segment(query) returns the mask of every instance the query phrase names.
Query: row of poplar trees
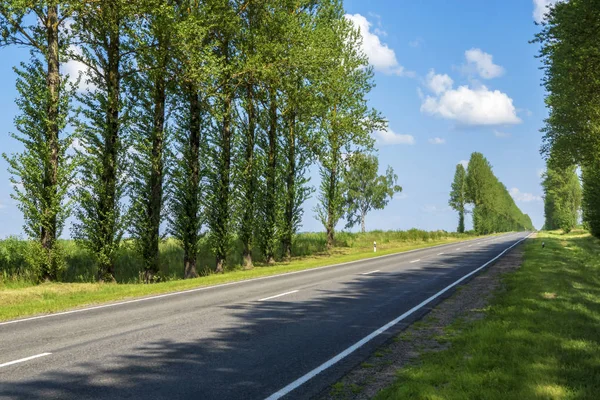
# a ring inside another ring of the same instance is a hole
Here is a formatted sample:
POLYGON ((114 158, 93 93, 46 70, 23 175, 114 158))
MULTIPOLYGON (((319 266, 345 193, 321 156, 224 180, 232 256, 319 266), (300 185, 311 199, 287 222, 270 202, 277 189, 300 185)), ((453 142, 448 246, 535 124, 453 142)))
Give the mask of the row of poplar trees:
POLYGON ((152 280, 159 272, 159 242, 165 233, 177 239, 183 248, 185 277, 197 276, 196 260, 200 235, 207 231, 218 272, 223 270, 233 237, 242 242, 244 265, 251 268, 255 246, 268 264, 282 247, 283 256, 291 257, 293 237, 302 218, 302 205, 313 189, 308 186, 307 168, 315 162, 319 164, 321 180, 317 213, 327 232, 328 246, 333 244, 335 226, 344 213, 341 180, 345 168, 343 154, 372 148, 371 132, 386 125, 378 113, 368 107, 366 97, 373 85, 368 60, 360 50, 360 33, 345 19, 341 0, 120 0, 36 1, 4 0, 0 4, 0 43, 4 46, 28 46, 31 50, 31 59, 16 68, 19 109, 14 137, 24 145, 24 152, 6 156, 29 236, 38 240, 45 255, 44 278, 56 279, 58 250, 57 239, 68 216, 75 216, 73 235, 97 260, 99 280, 114 280, 115 255, 124 235, 130 234, 144 260, 145 280, 152 280), (78 63, 86 71, 77 78, 63 75, 66 62, 78 63))
POLYGON ((480 234, 486 234, 497 232, 521 231, 534 229, 531 219, 518 208, 509 192, 493 173, 491 164, 481 153, 473 152, 470 158, 467 169, 461 164, 457 164, 453 184, 452 182, 449 204, 459 215, 459 222, 457 232, 465 232, 465 215, 468 211, 473 214, 473 230, 480 234))
POLYGON ((540 44, 539 56, 544 74, 543 84, 547 92, 546 99, 549 115, 545 122, 542 152, 546 157, 548 166, 543 183, 545 194, 546 228, 569 231, 578 223, 580 206, 584 224, 596 237, 600 237, 600 49, 600 0, 571 0, 567 2, 559 2, 549 7, 546 19, 532 43, 540 44), (581 168, 581 180, 576 168, 581 168))

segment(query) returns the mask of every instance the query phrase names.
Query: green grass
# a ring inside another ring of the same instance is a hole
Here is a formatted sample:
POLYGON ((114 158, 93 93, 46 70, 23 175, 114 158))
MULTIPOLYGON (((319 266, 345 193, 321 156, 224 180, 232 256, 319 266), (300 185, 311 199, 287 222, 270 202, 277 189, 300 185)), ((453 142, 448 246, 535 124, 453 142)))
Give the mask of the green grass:
MULTIPOLYGON (((340 232, 336 233, 335 248, 333 252, 328 251, 325 232, 309 233, 301 233, 295 236, 292 248, 292 254, 295 258, 319 255, 335 255, 372 249, 373 241, 377 241, 379 251, 392 246, 421 243, 438 242, 448 239, 465 239, 475 237, 474 233, 460 234, 441 231, 425 231, 412 229, 407 231, 374 231, 363 233, 340 232)), ((16 237, 9 237, 0 241, 0 287, 8 282, 21 281, 36 282, 39 278, 39 270, 37 266, 33 242, 16 237)), ((57 243, 64 258, 64 269, 59 273, 58 280, 62 282, 93 283, 96 279, 97 271, 96 261, 91 253, 71 240, 61 240, 57 243)), ((115 255, 115 278, 118 283, 140 283, 143 261, 136 249, 133 240, 124 240, 115 255)), ((183 249, 175 239, 165 239, 160 244, 160 275, 163 280, 183 279, 183 249)), ((215 257, 207 237, 202 237, 198 244, 197 266, 200 275, 207 275, 215 269, 215 257)), ((242 261, 242 245, 239 240, 232 240, 227 256, 226 270, 230 271, 241 269, 242 261)), ((259 251, 255 251, 252 258, 259 266, 264 260, 259 251)), ((275 259, 282 259, 281 248, 275 259)))
POLYGON ((358 260, 459 241, 458 236, 436 240, 408 242, 389 240, 378 245, 378 252, 374 254, 371 247, 336 247, 328 254, 299 258, 287 263, 280 263, 270 266, 258 266, 251 270, 232 269, 223 274, 212 274, 195 279, 185 280, 174 280, 148 285, 135 283, 121 284, 77 283, 44 283, 36 285, 17 280, 16 281, 6 280, 0 284, 0 320, 6 320, 38 314, 56 312, 83 306, 137 297, 189 289, 291 272, 358 260))
POLYGON ((452 346, 443 351, 423 354, 418 363, 400 370, 396 382, 376 396, 377 400, 406 399, 598 399, 600 391, 600 242, 581 230, 567 235, 543 232, 525 244, 525 262, 518 271, 505 277, 507 291, 499 292, 487 311, 484 319, 464 324, 459 330, 444 337, 452 346), (546 242, 546 248, 542 250, 541 243, 546 242))

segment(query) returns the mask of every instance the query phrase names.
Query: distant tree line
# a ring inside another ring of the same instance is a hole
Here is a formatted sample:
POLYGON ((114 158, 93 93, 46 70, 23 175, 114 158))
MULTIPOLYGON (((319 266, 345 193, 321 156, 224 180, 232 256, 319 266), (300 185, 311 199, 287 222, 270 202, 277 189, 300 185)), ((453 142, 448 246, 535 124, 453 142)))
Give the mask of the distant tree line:
POLYGON ((245 268, 251 268, 257 250, 268 264, 278 257, 289 258, 292 254, 292 242, 301 221, 304 203, 314 190, 309 184, 307 169, 316 163, 321 175, 316 212, 327 233, 328 247, 333 245, 336 224, 346 215, 350 225, 364 221, 367 211, 384 206, 394 193, 399 191, 393 171, 377 179, 372 160, 357 155, 370 153, 374 145, 371 133, 387 125, 379 113, 368 106, 367 96, 373 86, 373 72, 360 48, 361 35, 344 16, 341 0, 170 0, 38 1, 5 0, 0 3, 0 46, 27 46, 31 51, 31 60, 16 67, 19 115, 15 118, 15 138, 24 144, 24 152, 4 156, 8 162, 19 206, 24 215, 26 233, 40 244, 44 279, 55 279, 62 265, 57 240, 69 215, 77 217, 72 236, 96 257, 99 281, 114 281, 115 255, 125 235, 132 237, 142 258, 145 281, 154 281, 159 273, 159 242, 166 234, 177 239, 184 250, 183 265, 186 277, 197 277, 198 240, 208 234, 217 272, 223 271, 234 239, 241 242, 245 268), (364 196, 355 169, 364 167, 379 182, 364 196), (63 73, 67 63, 79 65, 85 72, 72 78, 63 73))
POLYGON ((509 192, 493 173, 491 164, 481 153, 475 152, 471 155, 466 171, 462 164, 457 164, 454 180, 451 187, 449 204, 459 215, 458 232, 465 232, 465 214, 469 208, 473 218, 473 228, 477 233, 486 234, 497 232, 522 231, 534 229, 531 219, 518 208, 509 192))
POLYGON ((559 2, 549 7, 546 19, 532 43, 540 45, 539 57, 544 71, 543 84, 547 92, 546 101, 549 113, 543 129, 544 143, 541 150, 548 160, 547 172, 544 176, 546 229, 562 229, 567 233, 577 224, 580 206, 583 223, 595 237, 600 237, 600 116, 600 51, 598 45, 600 41, 600 2, 593 0, 571 0, 567 2, 559 2), (577 165, 581 168, 582 194, 576 170, 577 165))

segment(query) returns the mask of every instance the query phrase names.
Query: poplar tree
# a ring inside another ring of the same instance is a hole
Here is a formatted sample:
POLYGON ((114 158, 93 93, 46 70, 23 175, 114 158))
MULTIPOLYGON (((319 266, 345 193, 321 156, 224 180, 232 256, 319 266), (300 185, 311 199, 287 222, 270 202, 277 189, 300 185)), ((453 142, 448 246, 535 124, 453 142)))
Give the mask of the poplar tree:
POLYGON ((239 38, 240 10, 246 5, 241 2, 231 2, 224 0, 215 0, 211 10, 214 14, 214 25, 210 34, 215 37, 214 52, 219 61, 218 70, 215 77, 217 88, 212 106, 212 115, 214 119, 214 125, 209 132, 209 147, 208 159, 212 166, 208 174, 208 187, 206 212, 210 235, 211 246, 216 258, 216 272, 223 272, 232 237, 232 227, 233 223, 232 214, 233 209, 232 198, 232 173, 231 162, 234 131, 234 104, 236 92, 237 74, 239 70, 239 56, 235 47, 239 38))
POLYGON ((457 231, 459 233, 464 233, 465 229, 465 216, 466 194, 466 172, 464 166, 461 164, 457 164, 454 179, 451 189, 449 204, 459 215, 459 221, 457 231))
POLYGON ((134 74, 133 60, 134 52, 132 16, 137 9, 136 3, 120 0, 107 0, 102 2, 83 2, 75 15, 73 27, 80 45, 80 53, 73 53, 73 58, 82 63, 88 68, 87 82, 92 85, 92 89, 83 94, 80 99, 83 106, 83 118, 78 128, 86 154, 80 172, 80 184, 77 191, 79 206, 76 214, 79 222, 75 224, 73 231, 75 238, 85 247, 92 251, 97 261, 99 281, 115 281, 115 259, 125 227, 122 199, 126 175, 125 165, 131 103, 124 81, 134 74))
POLYGON ((546 102, 550 110, 544 130, 544 144, 541 151, 547 156, 556 155, 555 161, 567 166, 577 163, 596 163, 600 150, 600 135, 598 129, 600 122, 597 109, 600 102, 600 61, 597 43, 600 38, 600 3, 595 0, 576 0, 565 2, 557 2, 549 7, 546 20, 533 42, 540 44, 539 56, 544 74, 543 84, 547 92, 546 102))
POLYGON ((318 141, 318 131, 313 117, 317 112, 318 96, 313 83, 322 60, 315 57, 314 49, 320 46, 318 32, 315 28, 315 16, 319 7, 315 2, 308 0, 292 4, 286 9, 285 48, 285 55, 290 61, 282 74, 281 92, 282 142, 282 192, 283 202, 280 226, 280 239, 284 258, 289 259, 292 255, 293 240, 300 226, 303 214, 302 205, 315 190, 309 185, 308 167, 316 160, 315 146, 318 141))
POLYGON ((183 270, 185 278, 193 278, 198 276, 197 264, 198 244, 202 227, 206 220, 204 208, 207 185, 207 148, 208 128, 211 123, 209 96, 213 91, 213 77, 215 73, 217 62, 212 52, 213 36, 209 33, 213 18, 205 3, 199 3, 194 0, 177 1, 176 10, 175 38, 173 49, 175 56, 175 73, 178 79, 175 83, 174 116, 173 140, 175 157, 170 175, 168 218, 169 231, 180 243, 183 248, 183 270))
POLYGON ((582 168, 583 192, 582 202, 583 208, 583 219, 584 225, 594 237, 600 238, 600 207, 597 206, 600 204, 600 168, 596 165, 594 166, 587 166, 582 168))
POLYGON ((234 178, 237 189, 235 202, 238 208, 235 213, 237 234, 242 246, 242 262, 245 269, 253 269, 253 250, 256 242, 257 220, 258 177, 260 173, 259 155, 257 151, 257 144, 260 128, 260 107, 262 92, 260 84, 263 65, 260 51, 262 42, 261 32, 265 29, 266 3, 254 3, 247 6, 241 14, 241 37, 240 46, 243 65, 246 71, 241 80, 239 95, 240 99, 239 106, 240 111, 238 121, 240 134, 237 143, 237 161, 234 165, 234 178))
POLYGON ((318 50, 324 58, 321 73, 316 82, 322 107, 319 113, 319 128, 322 138, 319 147, 319 157, 321 182, 318 197, 319 203, 315 209, 318 219, 325 227, 328 249, 334 245, 335 227, 344 214, 343 173, 345 169, 345 162, 342 158, 343 153, 350 153, 356 148, 367 149, 372 146, 371 132, 384 128, 384 121, 376 111, 368 107, 366 96, 373 87, 373 73, 366 56, 360 50, 360 32, 345 19, 341 2, 333 0, 319 10, 320 14, 317 18, 317 28, 323 46, 318 50))
POLYGON ((174 29, 174 8, 167 3, 149 2, 147 10, 136 33, 137 39, 136 63, 139 73, 133 76, 130 85, 136 99, 132 129, 131 181, 129 193, 131 201, 130 214, 131 218, 130 231, 135 241, 137 248, 143 259, 144 278, 146 282, 153 280, 160 271, 159 259, 160 227, 164 219, 166 174, 168 167, 168 129, 167 121, 173 90, 173 58, 172 37, 174 29))
MULTIPOLYGON (((583 214, 586 225, 590 227, 594 235, 599 235, 600 230, 596 228, 600 224, 595 218, 600 215, 600 202, 595 201, 596 185, 596 178, 598 174, 600 149, 600 119, 598 113, 598 104, 600 104, 600 62, 598 44, 600 37, 600 3, 595 0, 559 1, 549 7, 546 20, 533 42, 540 45, 539 57, 544 71, 543 84, 547 93, 545 100, 549 110, 549 115, 545 122, 542 153, 551 159, 553 163, 561 168, 568 168, 575 164, 581 166, 583 171, 583 214)), ((551 197, 546 205, 549 212, 554 212, 555 201, 561 202, 564 200, 551 197)))
POLYGON ((491 164, 481 153, 475 152, 471 156, 466 177, 466 187, 465 196, 467 203, 473 204, 473 220, 474 230, 481 234, 487 234, 495 232, 533 230, 534 228, 529 217, 518 208, 509 192, 493 173, 491 164))
POLYGON ((3 0, 0 4, 0 46, 25 46, 31 50, 31 62, 21 64, 21 68, 17 69, 17 90, 20 96, 16 103, 22 113, 14 120, 18 133, 12 136, 26 147, 22 153, 2 156, 7 160, 15 189, 13 197, 18 202, 25 219, 25 232, 40 244, 43 252, 41 278, 53 280, 57 278, 60 261, 55 253, 56 241, 62 230, 64 222, 70 213, 70 203, 67 199, 67 193, 73 178, 74 159, 67 152, 74 138, 64 132, 69 124, 71 115, 71 101, 74 91, 60 71, 60 64, 68 60, 66 50, 70 43, 71 37, 66 25, 72 13, 72 4, 68 1, 44 1, 31 3, 18 0, 3 0))
POLYGON ((577 226, 582 197, 580 180, 577 175, 575 166, 565 168, 561 167, 556 167, 549 163, 547 170, 543 176, 542 184, 544 192, 545 229, 562 229, 566 234, 577 226))

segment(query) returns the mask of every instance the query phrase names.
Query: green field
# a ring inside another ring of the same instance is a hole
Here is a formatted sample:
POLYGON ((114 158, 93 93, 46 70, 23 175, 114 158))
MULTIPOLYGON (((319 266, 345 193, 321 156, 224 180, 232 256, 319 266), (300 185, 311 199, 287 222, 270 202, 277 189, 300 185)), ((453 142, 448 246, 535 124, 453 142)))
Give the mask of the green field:
POLYGON ((543 232, 525 245, 524 263, 518 271, 505 277, 507 290, 499 293, 489 308, 484 319, 467 323, 459 321, 440 340, 449 342, 450 346, 446 351, 423 354, 418 363, 399 371, 396 383, 378 394, 377 400, 410 399, 598 399, 600 391, 600 242, 582 230, 567 235, 543 232), (542 250, 542 241, 547 246, 542 250))
MULTIPOLYGON (((157 294, 255 278, 313 268, 454 242, 474 238, 474 236, 440 232, 415 231, 370 232, 363 234, 342 233, 337 236, 337 246, 329 251, 325 251, 325 234, 300 234, 295 244, 296 254, 304 254, 294 258, 289 262, 281 262, 268 266, 258 263, 254 269, 245 271, 238 265, 233 265, 223 274, 215 274, 209 273, 196 279, 182 280, 179 272, 175 270, 181 263, 181 250, 174 241, 166 241, 161 248, 161 255, 165 261, 165 274, 171 278, 167 281, 148 285, 139 283, 139 266, 141 262, 132 250, 125 245, 117 267, 119 284, 99 284, 93 282, 95 270, 92 259, 72 242, 65 242, 71 250, 67 254, 71 261, 63 279, 67 282, 57 282, 37 284, 16 275, 5 274, 5 278, 0 281, 0 321, 43 313, 56 312, 76 307, 148 295, 157 294), (377 241, 378 252, 374 254, 372 248, 373 241, 377 241), (64 277, 73 278, 70 282, 64 277)), ((9 261, 13 263, 23 262, 26 266, 26 256, 27 242, 14 239, 0 242, 0 267, 2 260, 2 254, 12 256, 9 261)), ((5 258, 4 265, 9 265, 5 258)))

